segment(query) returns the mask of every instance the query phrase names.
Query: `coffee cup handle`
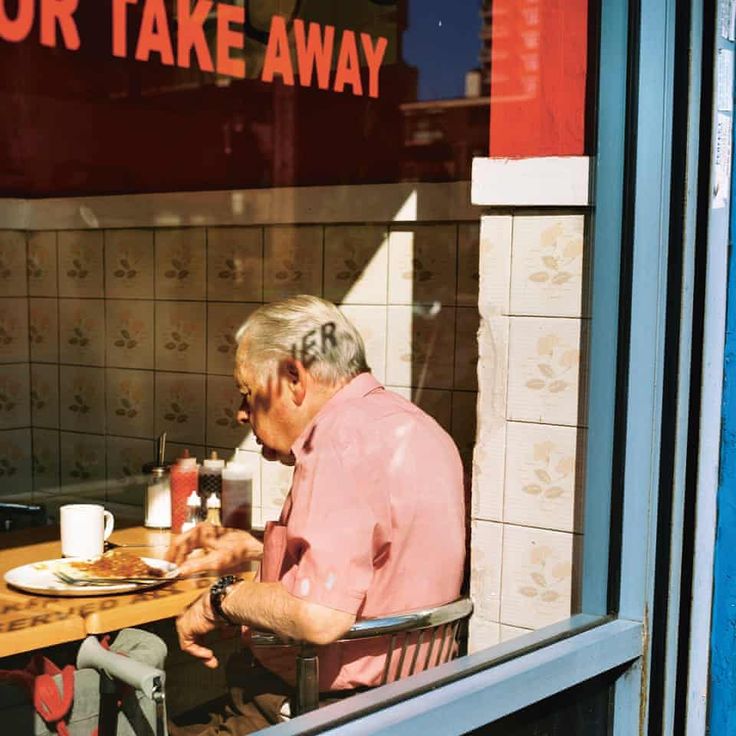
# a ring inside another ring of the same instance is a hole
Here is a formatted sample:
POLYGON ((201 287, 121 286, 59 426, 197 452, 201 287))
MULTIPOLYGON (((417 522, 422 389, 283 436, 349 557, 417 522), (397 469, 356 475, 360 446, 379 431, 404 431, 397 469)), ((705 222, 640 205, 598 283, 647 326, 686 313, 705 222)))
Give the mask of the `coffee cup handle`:
POLYGON ((105 521, 103 537, 104 541, 108 539, 114 529, 114 517, 112 513, 106 510, 103 513, 105 521))

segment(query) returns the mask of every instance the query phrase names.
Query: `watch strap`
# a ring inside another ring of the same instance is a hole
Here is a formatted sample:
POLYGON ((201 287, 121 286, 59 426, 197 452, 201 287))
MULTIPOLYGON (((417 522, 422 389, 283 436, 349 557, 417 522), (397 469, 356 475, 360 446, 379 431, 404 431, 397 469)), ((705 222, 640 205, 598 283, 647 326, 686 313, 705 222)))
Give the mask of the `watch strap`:
POLYGON ((239 626, 240 624, 231 620, 225 613, 222 608, 222 602, 227 593, 229 587, 244 579, 235 575, 226 575, 219 578, 210 588, 210 604, 213 611, 219 619, 231 626, 239 626))

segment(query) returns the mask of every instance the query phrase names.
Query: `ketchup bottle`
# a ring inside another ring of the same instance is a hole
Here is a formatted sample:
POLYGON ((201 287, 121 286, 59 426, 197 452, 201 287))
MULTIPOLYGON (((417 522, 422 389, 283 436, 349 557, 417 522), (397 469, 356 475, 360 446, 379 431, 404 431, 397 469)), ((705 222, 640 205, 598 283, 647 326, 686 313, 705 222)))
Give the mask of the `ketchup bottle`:
POLYGON ((170 475, 171 501, 171 524, 172 532, 180 534, 183 525, 187 518, 187 499, 193 491, 196 495, 198 489, 199 469, 195 457, 190 457, 188 449, 185 449, 182 455, 171 468, 170 475))

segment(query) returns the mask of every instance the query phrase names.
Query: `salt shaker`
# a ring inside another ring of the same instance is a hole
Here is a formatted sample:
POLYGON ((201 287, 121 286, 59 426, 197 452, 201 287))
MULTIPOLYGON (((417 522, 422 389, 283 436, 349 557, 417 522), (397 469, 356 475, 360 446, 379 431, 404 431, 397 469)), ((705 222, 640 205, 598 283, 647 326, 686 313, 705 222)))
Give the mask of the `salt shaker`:
POLYGON ((167 466, 155 466, 149 470, 149 479, 146 491, 145 519, 144 524, 147 528, 171 528, 171 500, 169 472, 167 466))

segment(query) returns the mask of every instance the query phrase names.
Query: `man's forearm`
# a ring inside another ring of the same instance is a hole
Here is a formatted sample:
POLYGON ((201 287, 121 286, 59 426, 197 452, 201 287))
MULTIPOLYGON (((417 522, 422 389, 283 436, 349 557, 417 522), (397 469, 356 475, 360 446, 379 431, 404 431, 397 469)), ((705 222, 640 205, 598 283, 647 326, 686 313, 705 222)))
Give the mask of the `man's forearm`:
POLYGON ((268 630, 282 637, 297 640, 308 641, 318 644, 326 644, 337 639, 345 633, 355 621, 355 616, 347 613, 304 601, 292 595, 279 583, 267 583, 248 581, 242 581, 227 595, 222 604, 223 611, 231 620, 254 629, 268 630))

